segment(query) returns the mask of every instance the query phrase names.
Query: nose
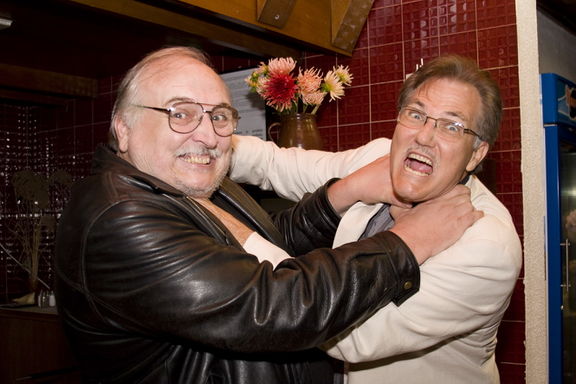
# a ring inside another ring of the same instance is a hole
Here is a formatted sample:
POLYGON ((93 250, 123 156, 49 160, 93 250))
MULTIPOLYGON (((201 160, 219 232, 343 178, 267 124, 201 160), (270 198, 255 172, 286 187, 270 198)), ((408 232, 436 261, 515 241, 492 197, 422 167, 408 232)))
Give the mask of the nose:
POLYGON ((215 132, 212 121, 210 113, 208 111, 204 111, 201 121, 197 128, 193 132, 192 136, 195 141, 201 142, 208 148, 215 148, 218 143, 218 137, 215 132))
POLYGON ((435 137, 436 131, 437 119, 427 116, 423 126, 418 132, 416 136, 416 141, 420 144, 426 145, 430 145, 433 141, 435 137))

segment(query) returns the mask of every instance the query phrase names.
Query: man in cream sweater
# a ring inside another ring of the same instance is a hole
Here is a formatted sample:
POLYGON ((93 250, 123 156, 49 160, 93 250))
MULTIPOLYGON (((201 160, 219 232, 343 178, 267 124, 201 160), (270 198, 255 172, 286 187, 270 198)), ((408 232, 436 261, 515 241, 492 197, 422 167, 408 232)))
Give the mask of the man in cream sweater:
MULTIPOLYGON (((329 355, 348 362, 348 382, 352 384, 391 383, 494 384, 500 382, 495 356, 497 330, 508 304, 521 267, 521 245, 509 212, 474 174, 498 134, 502 110, 499 89, 486 72, 480 71, 472 61, 456 56, 446 56, 429 62, 406 80, 400 92, 397 124, 393 139, 377 139, 357 149, 336 153, 303 150, 294 148, 284 149, 252 137, 236 137, 231 177, 237 181, 259 185, 264 189, 273 189, 281 196, 295 201, 333 177, 343 177, 355 171, 363 172, 364 167, 382 167, 382 180, 375 180, 375 185, 381 186, 390 181, 391 194, 405 203, 416 204, 442 195, 459 183, 466 185, 471 191, 473 205, 485 214, 454 245, 421 265, 421 290, 400 306, 390 304, 327 346, 329 355)), ((386 203, 372 204, 357 203, 344 214, 335 237, 334 247, 384 229, 393 222, 394 210, 386 203)))

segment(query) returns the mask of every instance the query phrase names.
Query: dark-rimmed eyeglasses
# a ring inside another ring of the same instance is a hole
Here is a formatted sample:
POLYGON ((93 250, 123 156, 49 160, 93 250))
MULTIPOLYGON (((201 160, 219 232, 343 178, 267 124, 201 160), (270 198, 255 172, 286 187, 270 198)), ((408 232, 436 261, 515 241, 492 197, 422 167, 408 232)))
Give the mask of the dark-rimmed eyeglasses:
POLYGON ((216 105, 186 101, 176 103, 167 108, 146 106, 144 105, 133 105, 137 107, 148 109, 164 113, 168 116, 169 127, 175 132, 184 134, 193 132, 201 123, 204 114, 209 114, 214 131, 218 136, 225 137, 231 136, 235 132, 239 118, 238 110, 226 104, 222 104, 216 105), (206 110, 204 106, 209 106, 213 107, 211 111, 206 110))
POLYGON ((402 107, 398 115, 397 122, 410 128, 415 128, 419 129, 425 126, 426 122, 430 119, 435 121, 434 127, 438 135, 444 139, 455 140, 462 138, 465 134, 469 134, 475 136, 481 140, 483 139, 479 134, 472 130, 465 127, 463 123, 441 118, 435 118, 428 116, 424 111, 409 107, 402 107))

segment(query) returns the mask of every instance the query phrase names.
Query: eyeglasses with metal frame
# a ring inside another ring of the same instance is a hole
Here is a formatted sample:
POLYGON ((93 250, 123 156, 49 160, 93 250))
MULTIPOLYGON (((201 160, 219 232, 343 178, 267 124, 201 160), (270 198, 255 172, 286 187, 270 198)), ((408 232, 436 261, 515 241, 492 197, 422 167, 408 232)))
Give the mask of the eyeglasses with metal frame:
POLYGON ((225 103, 216 105, 189 101, 182 102, 178 102, 167 108, 146 106, 144 105, 133 105, 137 107, 148 109, 160 112, 167 115, 170 129, 177 133, 185 134, 193 132, 201 123, 204 114, 209 114, 215 134, 222 137, 227 137, 232 135, 236 130, 238 121, 240 117, 236 109, 225 103), (206 106, 214 107, 210 111, 205 109, 206 106))
POLYGON ((397 122, 410 128, 417 128, 419 129, 425 126, 426 122, 430 119, 435 121, 434 127, 436 131, 442 138, 450 140, 457 140, 461 138, 466 134, 469 134, 475 136, 481 140, 483 140, 479 134, 472 130, 465 127, 463 123, 443 118, 435 118, 428 116, 424 111, 409 107, 401 108, 397 118, 397 122))

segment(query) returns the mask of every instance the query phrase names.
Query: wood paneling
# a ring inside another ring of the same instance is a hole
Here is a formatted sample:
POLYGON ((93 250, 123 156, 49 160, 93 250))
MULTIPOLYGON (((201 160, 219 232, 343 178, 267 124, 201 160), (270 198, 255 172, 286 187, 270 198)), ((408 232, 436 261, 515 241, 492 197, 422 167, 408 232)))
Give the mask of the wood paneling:
MULTIPOLYGON (((46 95, 49 103, 51 97, 93 97, 95 93, 95 79, 111 76, 120 76, 148 52, 167 46, 186 45, 198 47, 212 56, 291 57, 300 58, 305 50, 313 49, 317 52, 350 56, 367 17, 373 0, 321 0, 307 1, 285 0, 22 0, 1 0, 0 5, 0 17, 7 20, 7 28, 0 29, 0 46, 5 54, 0 55, 0 93, 9 97, 18 97, 31 93, 46 95)), ((27 99, 37 99, 37 94, 27 99)))
POLYGON ((291 15, 295 0, 257 0, 257 18, 258 22, 270 25, 279 28, 283 28, 291 15))
MULTIPOLYGON (((67 0, 70 2, 88 6, 98 10, 110 12, 119 15, 126 16, 135 20, 142 21, 166 27, 190 34, 198 38, 209 40, 217 44, 248 52, 274 56, 287 55, 296 55, 299 51, 285 44, 281 44, 267 36, 244 32, 240 27, 231 27, 225 24, 213 22, 200 13, 194 14, 193 10, 186 13, 181 7, 182 13, 173 10, 151 5, 135 0, 67 0)), ((232 8, 232 3, 228 8, 232 8)))

